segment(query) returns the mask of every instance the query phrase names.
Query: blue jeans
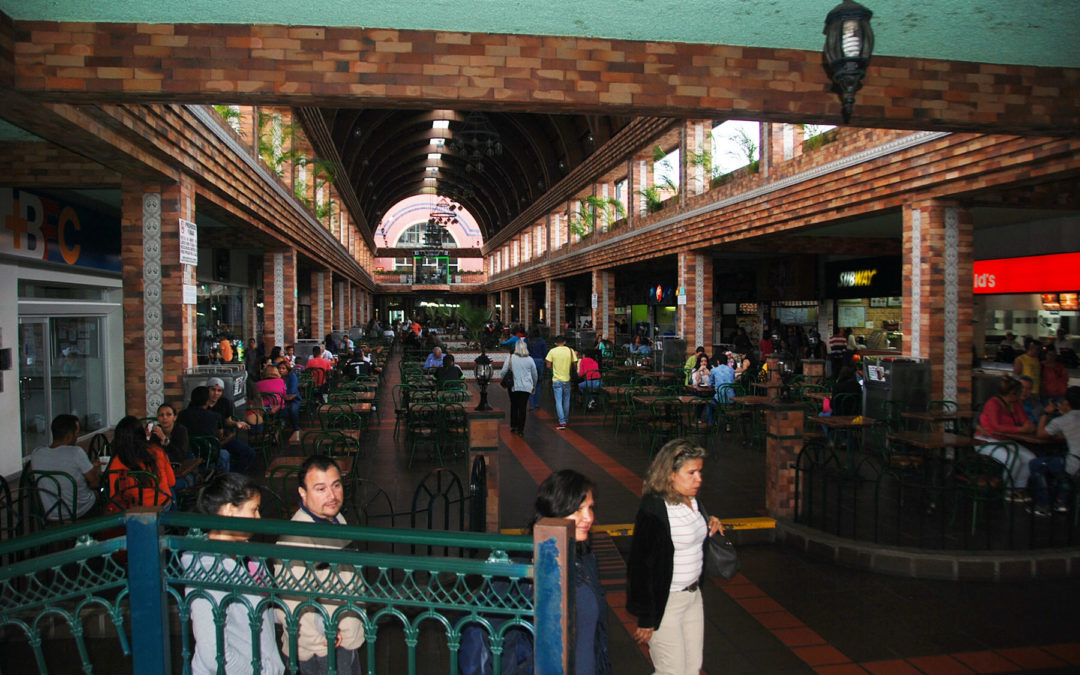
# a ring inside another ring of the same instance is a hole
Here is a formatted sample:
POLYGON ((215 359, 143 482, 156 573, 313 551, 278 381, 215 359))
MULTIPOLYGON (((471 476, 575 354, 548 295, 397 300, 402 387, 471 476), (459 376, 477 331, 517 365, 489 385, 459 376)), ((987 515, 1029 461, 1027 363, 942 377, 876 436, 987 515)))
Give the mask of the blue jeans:
POLYGON ((229 459, 230 471, 238 473, 244 473, 254 458, 256 453, 248 444, 235 438, 224 444, 223 449, 228 451, 229 455, 229 459))
POLYGON ((533 361, 537 371, 537 385, 534 391, 530 396, 529 401, 529 409, 534 410, 539 409, 540 403, 541 388, 540 384, 543 380, 543 376, 545 367, 545 360, 542 358, 535 358, 534 356, 533 361))
POLYGON ((553 391, 556 411, 559 423, 565 426, 570 409, 571 390, 572 384, 568 381, 559 381, 553 380, 553 391))
POLYGON ((1065 458, 1060 456, 1052 456, 1048 457, 1037 457, 1029 462, 1030 472, 1030 478, 1038 505, 1046 507, 1050 505, 1050 501, 1047 474, 1054 476, 1057 486, 1057 500, 1063 502, 1067 497, 1069 489, 1069 478, 1065 471, 1065 458))

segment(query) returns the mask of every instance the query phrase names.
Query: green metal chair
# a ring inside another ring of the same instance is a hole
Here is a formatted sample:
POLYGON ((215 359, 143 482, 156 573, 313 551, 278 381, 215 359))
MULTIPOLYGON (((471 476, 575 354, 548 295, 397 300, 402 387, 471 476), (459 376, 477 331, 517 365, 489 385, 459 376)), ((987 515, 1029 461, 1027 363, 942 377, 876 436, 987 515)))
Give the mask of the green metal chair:
POLYGON ((442 428, 442 415, 440 405, 432 403, 419 403, 410 405, 407 420, 407 426, 410 450, 408 465, 411 468, 417 447, 427 445, 438 460, 439 464, 443 465, 442 449, 440 439, 440 435, 442 428))

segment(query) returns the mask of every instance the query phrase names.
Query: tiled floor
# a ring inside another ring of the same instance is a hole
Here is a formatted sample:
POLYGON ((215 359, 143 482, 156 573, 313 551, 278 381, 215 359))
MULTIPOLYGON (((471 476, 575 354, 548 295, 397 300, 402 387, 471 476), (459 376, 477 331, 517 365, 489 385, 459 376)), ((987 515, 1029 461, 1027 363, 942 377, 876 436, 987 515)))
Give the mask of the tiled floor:
MULTIPOLYGON (((705 587, 706 625, 705 672, 710 673, 903 673, 1080 672, 1080 580, 1000 584, 923 581, 875 575, 817 562, 784 547, 764 543, 742 546, 743 570, 734 580, 705 587)), ((542 409, 530 414, 523 437, 500 433, 501 527, 521 528, 530 520, 536 485, 554 469, 575 468, 595 480, 598 524, 632 523, 640 497, 642 475, 648 463, 648 451, 634 435, 623 432, 617 438, 598 412, 586 415, 575 409, 566 432, 555 431, 551 393, 545 392, 542 409)), ((762 451, 725 441, 706 462, 706 485, 701 495, 710 512, 728 518, 764 515, 764 457, 762 451)), ((387 392, 384 417, 357 471, 387 491, 397 511, 407 511, 415 487, 432 466, 422 455, 409 470, 403 433, 396 443, 392 436, 392 405, 387 392)), ((611 650, 618 674, 650 673, 647 653, 629 639, 633 619, 625 610, 625 559, 631 539, 598 535, 596 541, 612 611, 611 650)), ((508 407, 506 393, 493 386, 489 392, 493 406, 508 407)), ((467 481, 465 462, 452 467, 467 481)))

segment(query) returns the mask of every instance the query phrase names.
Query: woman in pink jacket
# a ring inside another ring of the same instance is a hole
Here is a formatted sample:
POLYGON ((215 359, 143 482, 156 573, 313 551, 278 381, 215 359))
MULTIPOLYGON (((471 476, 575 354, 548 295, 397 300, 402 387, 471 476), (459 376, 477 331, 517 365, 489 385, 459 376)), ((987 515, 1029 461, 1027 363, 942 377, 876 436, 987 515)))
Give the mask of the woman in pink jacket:
POLYGON ((1035 427, 1025 413, 1020 402, 1021 382, 1010 377, 1003 377, 998 386, 998 393, 984 404, 983 410, 979 417, 976 429, 976 438, 992 443, 976 448, 977 452, 989 456, 1010 468, 1012 489, 1007 497, 1013 501, 1024 501, 1028 480, 1030 476, 1029 462, 1036 457, 1033 452, 1009 439, 1007 433, 1035 433, 1035 427), (1005 441, 1012 443, 1016 449, 1015 454, 1007 448, 992 442, 1005 441))

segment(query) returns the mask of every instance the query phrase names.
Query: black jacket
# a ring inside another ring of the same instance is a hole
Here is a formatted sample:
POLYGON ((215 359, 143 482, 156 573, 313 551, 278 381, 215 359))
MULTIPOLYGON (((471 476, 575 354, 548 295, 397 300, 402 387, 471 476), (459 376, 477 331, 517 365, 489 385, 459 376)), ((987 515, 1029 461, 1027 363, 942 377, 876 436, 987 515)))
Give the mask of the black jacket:
MULTIPOLYGON (((656 494, 647 494, 643 498, 636 517, 627 573, 628 581, 627 610, 638 619, 637 627, 655 629, 660 625, 668 597, 673 573, 674 548, 664 499, 656 494)), ((698 511, 707 522, 708 518, 699 500, 698 511)), ((702 570, 702 580, 704 576, 704 564, 702 570)))

